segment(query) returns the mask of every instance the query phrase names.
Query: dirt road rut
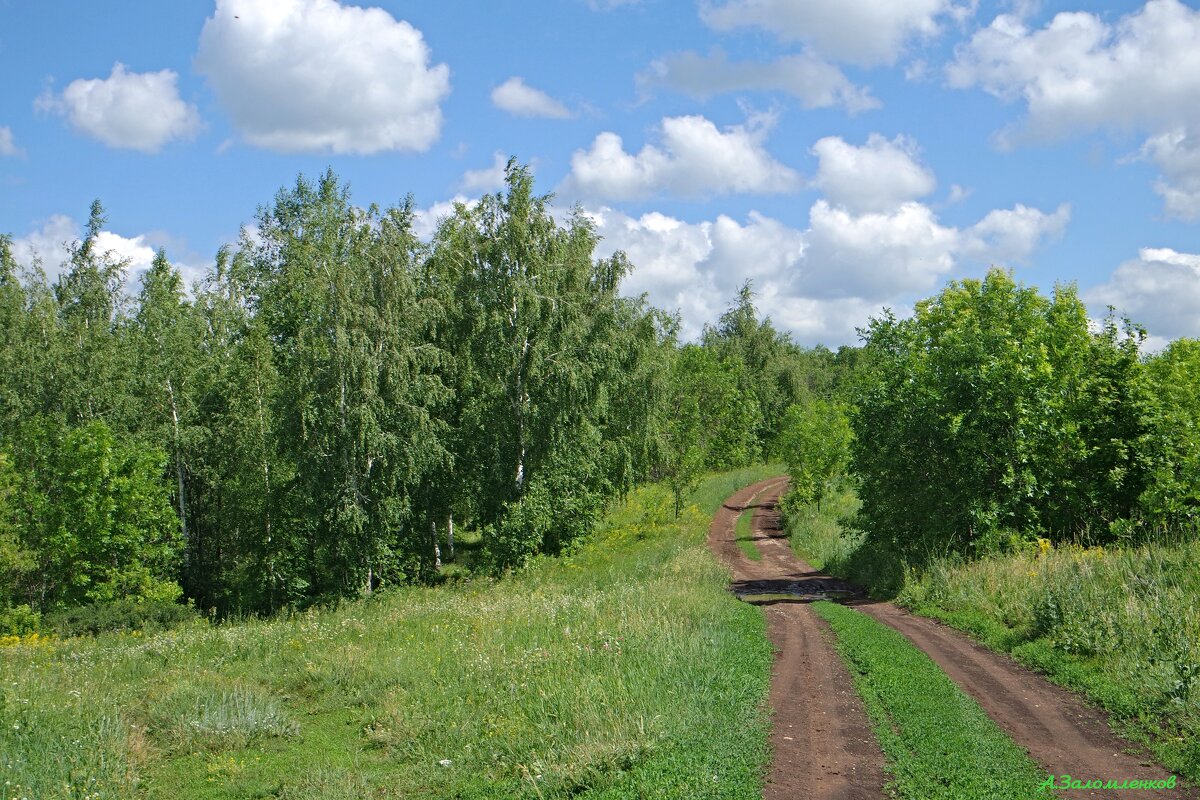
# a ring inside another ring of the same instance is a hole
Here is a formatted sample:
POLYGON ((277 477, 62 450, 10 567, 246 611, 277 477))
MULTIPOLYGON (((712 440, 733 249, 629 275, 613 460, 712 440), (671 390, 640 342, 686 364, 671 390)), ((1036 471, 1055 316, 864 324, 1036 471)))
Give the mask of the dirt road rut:
MULTIPOLYGON (((708 545, 733 571, 732 591, 766 608, 769 635, 778 650, 770 691, 773 759, 764 793, 766 800, 801 798, 883 798, 884 759, 847 671, 833 647, 831 630, 805 605, 815 599, 837 599, 855 607, 901 632, 945 671, 1019 745, 1052 776, 1068 775, 1084 780, 1163 780, 1170 775, 1128 742, 1113 735, 1102 712, 1084 705, 1078 697, 934 620, 912 615, 892 604, 867 600, 847 583, 815 571, 794 555, 780 525, 777 502, 788 481, 778 477, 749 486, 731 496, 713 519, 708 545), (754 509, 753 540, 763 557, 759 562, 746 558, 736 545, 736 521, 745 509, 754 509)), ((1200 800, 1200 791, 1183 787, 1172 790, 1137 790, 1137 798, 1181 798, 1200 800)), ((1129 794, 1108 789, 1063 791, 1064 798, 1112 798, 1129 794)))

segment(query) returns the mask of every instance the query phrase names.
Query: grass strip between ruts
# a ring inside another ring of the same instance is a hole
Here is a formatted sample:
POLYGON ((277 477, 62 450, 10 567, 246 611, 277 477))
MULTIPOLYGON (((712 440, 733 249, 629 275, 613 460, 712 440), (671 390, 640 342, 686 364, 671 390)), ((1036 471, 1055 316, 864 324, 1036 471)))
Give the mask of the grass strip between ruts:
POLYGON ((901 797, 925 800, 980 798, 1023 800, 1057 796, 1038 786, 1047 778, 1034 761, 991 721, 975 701, 963 693, 937 665, 898 632, 853 609, 823 600, 812 605, 813 610, 830 624, 837 638, 836 646, 851 673, 856 690, 862 698, 885 756, 893 787, 901 797))
POLYGON ((753 517, 755 509, 751 507, 742 512, 738 518, 735 531, 735 537, 736 543, 744 556, 751 560, 758 561, 762 559, 762 555, 757 545, 753 539, 753 517))

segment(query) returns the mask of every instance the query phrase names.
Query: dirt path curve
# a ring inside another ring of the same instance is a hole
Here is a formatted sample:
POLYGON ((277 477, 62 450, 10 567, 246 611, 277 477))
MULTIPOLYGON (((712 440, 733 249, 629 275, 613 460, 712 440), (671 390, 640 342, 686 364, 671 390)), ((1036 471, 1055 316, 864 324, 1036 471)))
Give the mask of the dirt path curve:
MULTIPOLYGON (((764 794, 764 800, 865 800, 884 797, 884 760, 846 668, 832 646, 832 634, 826 623, 804 605, 793 601, 776 602, 768 599, 761 602, 766 608, 769 637, 779 651, 772 673, 769 701, 773 712, 770 738, 773 756, 764 794)), ((764 547, 766 540, 782 535, 773 506, 786 484, 786 479, 773 479, 749 486, 729 497, 713 519, 708 544, 733 570, 735 592, 770 595, 778 586, 807 577, 797 572, 801 565, 777 549, 764 547), (744 557, 735 542, 735 525, 743 509, 757 505, 752 532, 764 559, 756 562, 744 557)))
MULTIPOLYGON (((780 738, 780 723, 827 716, 818 704, 805 711, 795 706, 828 703, 831 695, 853 694, 847 674, 826 640, 823 653, 789 653, 786 647, 810 645, 815 636, 806 641, 787 634, 792 626, 816 623, 815 617, 802 603, 822 597, 840 598, 903 634, 945 671, 1018 745, 1026 749, 1049 775, 1067 775, 1084 780, 1163 780, 1170 776, 1146 754, 1112 733, 1102 712, 1084 705, 1077 696, 1032 673, 1008 657, 989 650, 937 621, 913 615, 892 604, 851 597, 856 587, 816 571, 794 555, 779 526, 775 501, 786 482, 777 479, 756 484, 732 496, 713 521, 708 544, 734 569, 733 591, 745 597, 788 595, 768 608, 772 641, 783 649, 772 680, 771 699, 776 721, 771 743, 780 738), (736 546, 733 529, 739 512, 732 510, 747 503, 757 496, 755 540, 764 559, 756 563, 745 558, 736 546), (795 663, 827 662, 831 655, 842 672, 820 692, 800 687, 795 663)), ((770 793, 781 759, 796 759, 799 764, 807 763, 786 749, 778 750, 765 797, 867 797, 873 794, 770 793)), ((1136 790, 1137 798, 1180 798, 1200 800, 1200 792, 1193 787, 1170 790, 1136 790)), ((1065 798, 1114 798, 1128 793, 1102 789, 1062 792, 1065 798)), ((862 713, 855 697, 843 707, 862 713)), ((867 726, 864 732, 876 754, 878 750, 867 726)), ((821 769, 819 757, 807 761, 815 769, 821 769)))

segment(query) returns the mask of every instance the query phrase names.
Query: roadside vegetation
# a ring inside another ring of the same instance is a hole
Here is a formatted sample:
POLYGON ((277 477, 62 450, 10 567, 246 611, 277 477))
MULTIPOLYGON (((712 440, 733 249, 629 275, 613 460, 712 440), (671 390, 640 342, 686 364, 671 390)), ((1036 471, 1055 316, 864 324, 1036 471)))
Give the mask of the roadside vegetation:
POLYGON ((853 609, 827 601, 814 602, 812 609, 829 623, 837 637, 836 648, 846 662, 886 758, 890 786, 899 797, 929 800, 988 797, 997 800, 1025 800, 1036 797, 1054 797, 1052 793, 1037 789, 1046 777, 1034 761, 991 721, 975 701, 964 694, 942 670, 898 632, 853 609))
POLYGON ((0 653, 0 798, 222 798, 264 796, 291 798, 431 797, 496 798, 605 797, 745 798, 759 792, 768 751, 765 697, 772 657, 760 611, 729 596, 725 574, 704 546, 708 523, 721 500, 741 486, 781 471, 767 467, 708 477, 676 519, 671 491, 662 485, 638 489, 604 518, 595 534, 568 556, 540 559, 515 576, 454 581, 439 587, 400 587, 332 609, 219 625, 200 621, 163 633, 48 639, 33 634, 0 653))
POLYGON ((1200 583, 1195 568, 1200 552, 1200 342, 1180 340, 1149 357, 1140 351, 1144 334, 1129 321, 1108 320, 1093 328, 1072 287, 1060 287, 1048 298, 995 270, 985 280, 955 282, 939 295, 917 304, 913 318, 876 318, 865 333, 864 364, 833 413, 850 433, 844 437, 818 436, 799 424, 786 460, 796 466, 811 452, 814 462, 837 465, 820 475, 795 468, 803 487, 783 499, 786 523, 794 548, 814 566, 853 581, 871 591, 956 626, 1085 695, 1109 711, 1119 732, 1148 744, 1167 768, 1200 781, 1200 622, 1190 611, 1200 605, 1200 583))

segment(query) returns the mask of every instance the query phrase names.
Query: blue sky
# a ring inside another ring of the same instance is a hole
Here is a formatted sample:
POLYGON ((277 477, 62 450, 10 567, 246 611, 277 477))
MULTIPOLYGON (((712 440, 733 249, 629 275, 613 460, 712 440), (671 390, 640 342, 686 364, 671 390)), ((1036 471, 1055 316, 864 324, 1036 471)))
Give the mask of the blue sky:
POLYGON ((1020 279, 1048 290, 1058 281, 1075 281, 1096 316, 1114 304, 1150 329, 1153 345, 1200 332, 1200 9, 1179 0, 1073 3, 1026 0, 560 0, 556 2, 340 3, 330 0, 136 0, 97 2, 0 0, 0 231, 12 234, 21 261, 40 257, 51 276, 97 196, 109 211, 107 247, 130 260, 131 284, 159 246, 194 279, 280 187, 330 166, 351 185, 355 202, 389 204, 413 194, 426 230, 458 200, 498 189, 499 167, 510 154, 532 165, 541 190, 555 192, 559 208, 580 204, 604 236, 601 253, 623 248, 637 268, 624 287, 681 314, 688 335, 716 317, 745 279, 754 281, 761 309, 803 344, 853 344, 856 328, 885 305, 903 311, 953 278, 980 276, 991 263, 1013 268, 1020 279))

